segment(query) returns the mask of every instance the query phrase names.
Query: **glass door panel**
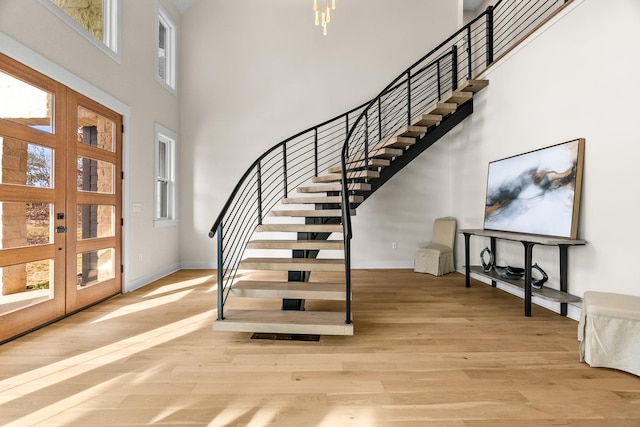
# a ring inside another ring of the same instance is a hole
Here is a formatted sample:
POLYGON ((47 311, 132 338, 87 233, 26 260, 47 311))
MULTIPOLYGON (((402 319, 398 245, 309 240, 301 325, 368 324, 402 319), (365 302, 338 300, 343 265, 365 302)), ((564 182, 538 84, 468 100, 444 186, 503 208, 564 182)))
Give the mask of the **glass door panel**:
POLYGON ((68 112, 69 128, 74 130, 73 135, 69 134, 68 157, 69 161, 67 206, 68 224, 75 226, 67 234, 67 275, 76 279, 67 281, 67 311, 73 311, 121 292, 121 228, 119 223, 121 216, 121 180, 116 178, 121 177, 121 134, 115 131, 122 127, 121 116, 78 94, 74 93, 68 97, 68 112))
POLYGON ((66 96, 65 87, 0 54, 0 342, 63 316, 65 312, 65 234, 55 232, 57 226, 64 225, 55 214, 65 210, 65 139, 57 128, 58 120, 65 121, 64 103, 66 96))
POLYGON ((53 127, 52 107, 54 98, 52 94, 40 88, 23 81, 7 73, 0 70, 0 118, 7 120, 42 131, 52 133, 53 127))

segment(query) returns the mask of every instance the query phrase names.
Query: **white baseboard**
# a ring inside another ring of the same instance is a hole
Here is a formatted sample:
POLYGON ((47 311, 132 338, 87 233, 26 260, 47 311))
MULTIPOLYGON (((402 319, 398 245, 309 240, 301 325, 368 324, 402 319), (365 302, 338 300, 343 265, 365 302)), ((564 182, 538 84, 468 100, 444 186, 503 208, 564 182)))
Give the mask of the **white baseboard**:
POLYGON ((179 265, 181 269, 189 270, 210 269, 217 269, 217 265, 216 263, 206 262, 183 262, 179 265))
POLYGON ((161 270, 129 281, 125 280, 123 288, 123 293, 131 292, 144 286, 152 282, 162 278, 179 270, 180 270, 180 264, 174 264, 161 270))

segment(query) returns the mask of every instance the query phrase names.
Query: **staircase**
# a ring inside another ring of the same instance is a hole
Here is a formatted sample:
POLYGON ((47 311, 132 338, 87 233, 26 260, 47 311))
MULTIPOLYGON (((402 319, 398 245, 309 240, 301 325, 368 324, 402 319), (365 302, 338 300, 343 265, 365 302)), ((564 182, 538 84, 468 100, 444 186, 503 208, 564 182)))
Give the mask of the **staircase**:
MULTIPOLYGON (((325 173, 312 178, 310 185, 297 187, 296 191, 301 194, 312 194, 305 197, 288 197, 281 200, 281 205, 303 205, 302 209, 270 210, 268 217, 288 218, 287 223, 263 224, 256 226, 256 239, 248 242, 245 248, 257 250, 290 250, 295 256, 297 251, 300 256, 288 258, 245 258, 240 262, 239 271, 252 271, 253 275, 269 277, 269 272, 303 272, 307 275, 316 272, 328 272, 345 273, 345 259, 320 259, 314 256, 321 250, 335 250, 344 251, 344 240, 326 240, 318 237, 343 234, 342 215, 342 199, 339 194, 342 190, 342 165, 335 165, 328 168, 325 173), (277 236, 265 240, 259 236, 266 231, 277 236), (297 239, 291 240, 286 237, 293 232, 297 233, 297 239), (294 221, 298 218, 304 218, 304 224, 294 221)), ((459 88, 447 94, 443 99, 419 115, 413 124, 402 126, 392 135, 373 145, 368 153, 360 152, 346 160, 346 177, 349 190, 350 216, 356 215, 356 207, 370 195, 372 188, 371 182, 380 179, 382 170, 401 157, 409 148, 418 144, 429 132, 433 132, 448 116, 456 112, 459 106, 470 101, 474 94, 487 86, 487 80, 467 80, 459 88)), ((292 310, 226 310, 223 319, 215 322, 213 330, 294 334, 353 335, 353 323, 346 323, 344 311, 292 310)), ((293 280, 240 280, 234 284, 229 295, 234 298, 264 298, 298 300, 308 302, 315 300, 346 302, 345 283, 317 282, 293 280)))
MULTIPOLYGON (((354 335, 351 313, 351 276, 350 259, 351 217, 356 215, 357 207, 393 176, 473 112, 473 96, 488 86, 488 81, 470 77, 481 72, 494 61, 493 33, 500 32, 493 12, 501 5, 503 17, 516 2, 500 1, 437 47, 390 83, 376 98, 340 116, 293 136, 272 148, 255 161, 240 180, 209 233, 210 237, 218 236, 218 317, 213 330, 283 334, 354 335), (333 258, 318 257, 322 250, 341 254, 333 258), (260 304, 251 303, 255 298, 273 300, 260 304), (245 256, 247 250, 260 253, 259 257, 245 256), (290 255, 282 257, 283 250, 290 255)), ((540 13, 540 20, 549 18, 549 8, 540 13)), ((539 25, 539 21, 527 17, 528 25, 539 25)))

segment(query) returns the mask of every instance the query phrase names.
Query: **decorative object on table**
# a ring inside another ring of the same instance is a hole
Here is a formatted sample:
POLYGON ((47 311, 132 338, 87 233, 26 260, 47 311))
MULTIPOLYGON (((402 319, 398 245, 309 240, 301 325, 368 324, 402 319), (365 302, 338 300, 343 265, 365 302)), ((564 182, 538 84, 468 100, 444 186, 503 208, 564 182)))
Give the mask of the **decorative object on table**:
POLYGON ((507 272, 511 274, 512 275, 519 276, 523 276, 525 272, 525 270, 524 268, 516 267, 508 265, 507 268, 507 272))
POLYGON ((481 251, 480 256, 480 258, 482 266, 484 272, 488 272, 491 271, 494 266, 494 256, 491 250, 487 247, 486 247, 481 251), (485 254, 488 254, 489 258, 489 262, 485 262, 485 254))
POLYGON ((454 256, 454 248, 457 224, 455 218, 449 217, 444 218, 438 218, 434 220, 432 242, 426 247, 417 248, 413 267, 415 272, 428 273, 436 276, 440 276, 455 271, 454 256))
POLYGON ((536 289, 542 289, 544 283, 548 281, 548 276, 544 270, 535 263, 532 267, 532 277, 531 286, 536 289), (540 278, 535 278, 533 274, 533 270, 537 270, 543 276, 540 278))
POLYGON ((514 274, 509 272, 509 267, 507 266, 499 266, 495 265, 494 268, 499 277, 510 280, 518 280, 522 279, 523 275, 524 274, 514 274))
POLYGON ((574 140, 496 161, 490 162, 488 168, 484 229, 533 234, 576 239, 584 154, 584 139, 574 140))

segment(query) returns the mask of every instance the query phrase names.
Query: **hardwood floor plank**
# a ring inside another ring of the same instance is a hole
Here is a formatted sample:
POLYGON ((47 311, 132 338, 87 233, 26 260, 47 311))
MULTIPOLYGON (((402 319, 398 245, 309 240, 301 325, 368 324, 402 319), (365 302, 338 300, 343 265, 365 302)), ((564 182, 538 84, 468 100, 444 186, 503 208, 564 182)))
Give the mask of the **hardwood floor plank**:
MULTIPOLYGON (((463 275, 455 273, 439 278, 406 270, 353 270, 354 336, 324 336, 317 342, 250 340, 251 333, 211 331, 215 317, 215 273, 207 270, 181 271, 130 293, 122 295, 25 336, 0 346, 0 425, 96 425, 183 425, 244 426, 248 425, 303 426, 515 426, 569 425, 590 426, 640 426, 640 377, 616 370, 591 368, 577 359, 577 322, 534 305, 532 318, 522 316, 522 299, 474 281, 471 288, 465 288, 463 275)), ((313 272, 311 282, 334 282, 344 280, 341 272, 313 272)), ((340 301, 307 301, 307 310, 344 307, 340 301)), ((279 307, 280 299, 254 299, 251 308, 279 307)), ((246 272, 242 280, 266 280, 258 274, 246 272)))

